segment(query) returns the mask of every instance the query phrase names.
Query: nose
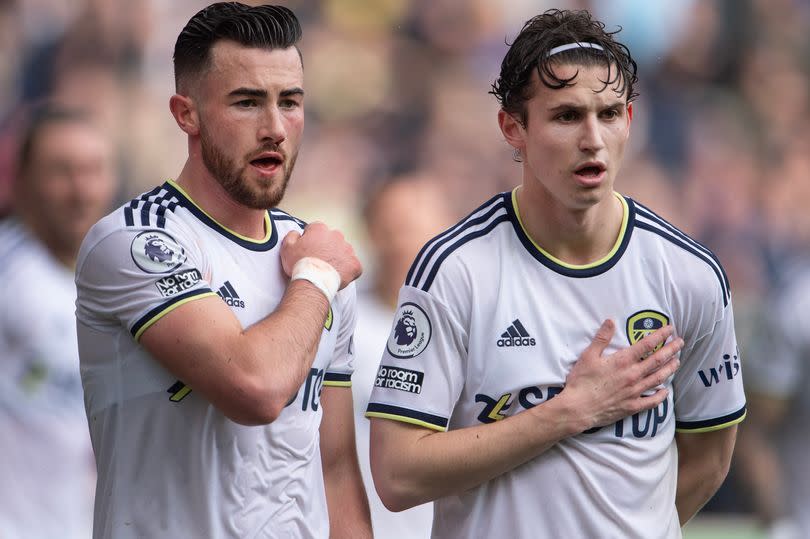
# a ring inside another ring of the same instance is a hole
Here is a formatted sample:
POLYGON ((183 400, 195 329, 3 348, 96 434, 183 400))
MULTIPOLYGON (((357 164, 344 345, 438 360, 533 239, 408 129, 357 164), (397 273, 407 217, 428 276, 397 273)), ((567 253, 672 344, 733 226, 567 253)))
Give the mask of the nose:
POLYGON ((581 151, 591 153, 599 151, 605 147, 603 135, 601 129, 601 125, 598 118, 594 115, 589 115, 582 123, 582 130, 579 145, 581 151))
POLYGON ((286 127, 284 122, 282 113, 277 106, 272 106, 267 108, 266 112, 262 118, 257 135, 260 142, 265 142, 269 141, 275 144, 279 144, 286 139, 286 127))

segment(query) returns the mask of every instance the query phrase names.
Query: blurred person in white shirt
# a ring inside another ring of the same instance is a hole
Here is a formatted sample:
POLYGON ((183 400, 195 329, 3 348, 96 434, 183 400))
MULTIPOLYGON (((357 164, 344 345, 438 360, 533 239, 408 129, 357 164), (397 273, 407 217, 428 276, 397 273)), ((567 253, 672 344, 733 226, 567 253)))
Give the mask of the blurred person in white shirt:
POLYGON ((354 395, 356 437, 361 470, 368 494, 375 537, 379 539, 394 538, 398 539, 425 538, 430 534, 433 513, 432 504, 424 504, 399 513, 390 512, 382 503, 373 485, 369 460, 369 423, 364 414, 375 381, 381 355, 390 330, 390 321, 394 313, 399 288, 416 254, 427 240, 451 224, 454 219, 445 195, 440 186, 425 173, 417 173, 396 177, 372 189, 365 206, 364 215, 370 247, 370 261, 371 275, 367 289, 359 290, 357 308, 357 326, 354 337, 355 353, 355 368, 352 387, 354 395))
POLYGON ((35 110, 21 141, 13 187, 13 214, 0 224, 0 275, 6 294, 0 314, 0 429, 0 532, 4 539, 83 538, 91 534, 95 469, 82 396, 74 316, 75 288, 72 274, 81 241, 88 228, 110 208, 115 187, 110 143, 85 112, 48 103, 35 110))

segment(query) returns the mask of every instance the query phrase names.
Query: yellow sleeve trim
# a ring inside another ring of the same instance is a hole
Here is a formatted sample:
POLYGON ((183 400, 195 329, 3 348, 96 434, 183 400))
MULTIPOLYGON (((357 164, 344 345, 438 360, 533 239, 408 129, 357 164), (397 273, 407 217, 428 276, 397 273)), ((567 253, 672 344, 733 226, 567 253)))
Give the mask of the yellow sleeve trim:
POLYGON ((695 429, 677 429, 676 427, 676 432, 681 433, 702 433, 716 431, 721 430, 740 423, 745 419, 747 415, 747 410, 742 416, 731 421, 713 426, 695 429))
POLYGON ((350 382, 336 381, 325 381, 321 384, 324 386, 339 387, 351 387, 352 385, 353 384, 349 381, 350 382))
POLYGON ((424 427, 440 432, 446 432, 445 428, 419 420, 403 416, 392 414, 377 412, 366 412, 365 416, 369 418, 380 418, 398 421, 424 427))
POLYGON ((178 307, 194 300, 216 295, 216 293, 212 291, 186 298, 167 307, 155 315, 150 319, 138 330, 134 336, 135 341, 139 340, 144 331, 150 327, 161 318, 178 307))

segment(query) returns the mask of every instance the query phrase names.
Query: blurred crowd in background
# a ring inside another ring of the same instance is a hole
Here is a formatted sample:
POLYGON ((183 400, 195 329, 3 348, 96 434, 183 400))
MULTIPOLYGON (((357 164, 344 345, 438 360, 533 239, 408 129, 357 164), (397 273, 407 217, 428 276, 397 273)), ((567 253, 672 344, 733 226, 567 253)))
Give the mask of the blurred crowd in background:
MULTIPOLYGON (((430 183, 458 219, 495 193, 519 184, 520 170, 496 125, 497 102, 489 92, 509 42, 528 18, 552 7, 589 10, 610 28, 623 27, 618 39, 628 45, 639 65, 640 97, 636 100, 630 145, 616 189, 637 199, 715 251, 727 270, 732 287, 739 342, 744 363, 750 356, 766 354, 764 320, 772 297, 792 279, 788 263, 810 252, 810 4, 804 0, 555 0, 280 0, 302 19, 307 121, 303 145, 283 208, 306 220, 316 218, 343 229, 366 261, 365 288, 373 286, 375 271, 396 253, 375 253, 363 220, 367 198, 387 182, 408 178, 430 183)), ((186 139, 168 114, 168 97, 173 93, 172 52, 177 34, 189 17, 209 2, 195 0, 0 0, 0 216, 12 212, 10 189, 19 134, 31 106, 50 99, 90 109, 114 144, 119 204, 177 174, 186 158, 186 139)), ((750 513, 756 495, 738 462, 726 485, 709 509, 750 513)), ((411 212, 429 211, 416 196, 411 212)))
MULTIPOLYGON (((804 207, 810 187, 806 180, 810 164, 810 79, 808 73, 810 3, 800 0, 539 1, 535 0, 286 0, 302 20, 307 93, 307 133, 287 204, 295 211, 331 220, 350 229, 360 226, 359 209, 370 184, 404 174, 428 176, 442 185, 460 215, 496 191, 516 185, 518 169, 496 126, 496 100, 487 93, 509 40, 528 17, 549 7, 587 8, 610 27, 623 26, 619 38, 629 46, 639 64, 641 96, 637 99, 631 147, 617 188, 639 199, 715 250, 731 275, 738 310, 766 295, 777 280, 783 256, 807 249, 810 239, 810 213, 804 207)), ((167 99, 173 91, 171 59, 175 37, 189 16, 207 3, 199 0, 0 0, 0 176, 2 212, 10 208, 7 192, 17 129, 29 105, 50 97, 92 108, 116 144, 122 201, 179 172, 185 157, 185 140, 168 113, 167 99)))

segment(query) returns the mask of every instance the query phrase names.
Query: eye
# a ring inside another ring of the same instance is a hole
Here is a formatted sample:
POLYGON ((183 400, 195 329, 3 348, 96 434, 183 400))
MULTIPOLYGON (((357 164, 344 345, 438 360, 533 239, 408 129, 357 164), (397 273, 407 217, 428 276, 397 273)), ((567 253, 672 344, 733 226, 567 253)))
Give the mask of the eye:
POLYGON ((293 99, 282 99, 279 103, 279 107, 286 109, 292 109, 296 108, 300 106, 299 102, 293 99))
POLYGON ((241 108, 251 108, 257 106, 257 103, 255 99, 242 99, 244 100, 237 101, 234 105, 241 108))
POLYGON ((602 117, 609 120, 618 118, 622 115, 621 114, 619 110, 614 108, 610 108, 612 109, 607 109, 602 112, 602 117))
POLYGON ((575 111, 570 110, 559 113, 555 118, 557 120, 565 123, 572 122, 578 119, 580 115, 575 111))

